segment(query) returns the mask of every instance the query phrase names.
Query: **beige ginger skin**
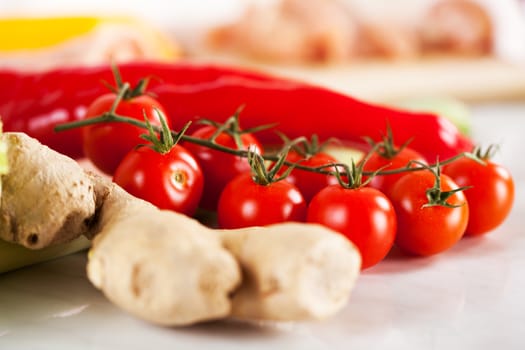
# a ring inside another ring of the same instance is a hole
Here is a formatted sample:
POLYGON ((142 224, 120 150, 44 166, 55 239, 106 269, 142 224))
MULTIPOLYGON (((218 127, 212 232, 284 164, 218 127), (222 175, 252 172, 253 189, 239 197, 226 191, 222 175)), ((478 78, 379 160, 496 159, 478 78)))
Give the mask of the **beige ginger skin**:
POLYGON ((93 180, 91 175, 81 170, 76 162, 42 145, 36 140, 22 133, 3 133, 1 137, 7 144, 7 156, 10 172, 2 177, 2 188, 0 218, 0 238, 7 241, 20 244, 30 249, 39 249, 50 245, 66 242, 88 232, 89 223, 96 211, 96 203, 93 180))
POLYGON ((301 320, 324 319, 333 315, 346 305, 350 292, 359 273, 361 264, 361 257, 355 248, 347 239, 320 226, 295 223, 287 223, 261 227, 255 227, 239 230, 221 231, 221 237, 224 245, 234 256, 242 267, 244 279, 241 286, 232 297, 232 315, 241 319, 290 320, 301 320))
POLYGON ((201 321, 227 317, 231 310, 230 295, 241 282, 241 274, 239 266, 234 258, 222 245, 219 236, 204 228, 200 223, 173 212, 159 210, 155 207, 126 193, 120 187, 113 185, 109 194, 102 208, 98 226, 100 231, 96 233, 89 255, 87 270, 88 277, 95 287, 101 289, 108 299, 125 310, 141 318, 154 323, 171 326, 192 324, 201 321))
POLYGON ((332 316, 345 306, 360 270, 361 258, 355 246, 339 234, 321 226, 296 223, 281 224, 264 227, 233 230, 213 230, 186 216, 173 212, 160 210, 148 203, 132 196, 106 179, 86 172, 74 161, 49 149, 23 134, 6 133, 1 136, 8 143, 10 169, 20 169, 1 176, 4 186, 0 210, 2 239, 36 248, 73 239, 81 235, 93 238, 87 266, 88 279, 112 302, 127 312, 152 323, 168 326, 180 326, 230 317, 251 320, 273 320, 286 321, 323 319, 332 316), (34 205, 33 215, 25 215, 34 205), (36 244, 30 238, 36 235, 36 244))

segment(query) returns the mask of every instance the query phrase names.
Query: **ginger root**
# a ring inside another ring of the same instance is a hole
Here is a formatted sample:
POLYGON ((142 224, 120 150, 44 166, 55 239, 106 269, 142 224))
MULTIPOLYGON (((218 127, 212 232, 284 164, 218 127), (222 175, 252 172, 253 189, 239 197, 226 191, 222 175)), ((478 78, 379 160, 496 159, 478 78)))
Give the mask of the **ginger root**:
POLYGON ((115 185, 100 211, 99 226, 89 257, 87 278, 113 302, 134 315, 161 325, 183 325, 230 316, 242 319, 284 321, 322 319, 333 315, 345 305, 359 273, 361 260, 357 249, 342 236, 321 226, 293 223, 274 225, 268 227, 218 231, 205 227, 198 222, 181 214, 161 210, 133 197, 115 185))
POLYGON ((92 176, 81 169, 75 161, 42 145, 36 140, 22 133, 3 133, 0 137, 7 146, 7 159, 9 166, 9 173, 2 176, 2 192, 0 206, 0 238, 6 241, 19 244, 32 249, 39 249, 54 244, 67 242, 88 232, 91 218, 95 215, 96 203, 92 176))
POLYGON ((295 223, 286 223, 262 227, 257 227, 221 232, 224 245, 234 256, 242 267, 244 274, 243 283, 233 296, 232 303, 232 316, 244 319, 283 320, 302 320, 323 319, 333 315, 347 303, 350 292, 360 271, 361 257, 353 244, 341 235, 333 232, 321 226, 295 223))
POLYGON ((9 143, 10 172, 1 176, 5 185, 0 208, 0 238, 35 248, 48 246, 84 235, 93 239, 87 266, 87 278, 116 305, 139 318, 161 325, 178 326, 229 317, 254 320, 277 320, 286 321, 320 319, 333 315, 344 307, 359 273, 361 260, 357 249, 341 235, 321 226, 295 223, 273 225, 268 227, 224 231, 214 230, 182 214, 161 210, 146 202, 132 196, 107 179, 84 171, 76 162, 55 152, 22 134, 6 133, 1 137, 9 143))
POLYGON ((98 288, 113 302, 125 310, 143 319, 162 325, 186 325, 201 321, 227 317, 230 313, 230 295, 240 283, 241 277, 239 266, 231 254, 222 247, 219 236, 206 229, 199 223, 180 214, 160 210, 147 203, 133 197, 115 185, 102 207, 99 225, 100 231, 94 239, 87 268, 88 278, 98 288))

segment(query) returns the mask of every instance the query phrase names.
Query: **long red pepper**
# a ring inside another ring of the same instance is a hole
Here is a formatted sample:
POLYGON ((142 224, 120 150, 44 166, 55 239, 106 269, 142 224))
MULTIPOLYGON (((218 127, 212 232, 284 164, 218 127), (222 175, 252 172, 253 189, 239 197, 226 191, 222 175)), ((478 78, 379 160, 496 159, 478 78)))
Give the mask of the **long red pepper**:
MULTIPOLYGON (((386 132, 386 125, 390 126, 398 143, 411 139, 411 146, 433 162, 438 156, 443 159, 472 148, 472 142, 459 133, 458 129, 447 120, 432 114, 407 112, 365 103, 328 89, 247 70, 182 62, 173 64, 145 63, 122 64, 119 69, 124 80, 134 84, 140 79, 149 76, 153 77, 148 90, 153 93, 166 108, 175 127, 182 127, 186 122, 200 117, 223 121, 243 105, 243 110, 240 117, 242 127, 247 128, 264 124, 278 123, 277 129, 291 137, 316 134, 322 139, 336 137, 343 141, 362 145, 364 135, 377 140, 386 132)), ((24 131, 61 152, 74 157, 82 157, 81 135, 79 129, 56 133, 52 130, 56 124, 82 119, 86 108, 96 97, 108 91, 102 81, 113 83, 111 66, 92 67, 61 69, 40 73, 0 72, 0 113, 6 130, 24 131)), ((259 135, 263 143, 272 143, 278 140, 274 133, 267 131, 259 135)))
MULTIPOLYGON (((4 124, 4 130, 23 131, 36 138, 45 144, 67 155, 78 158, 83 155, 80 130, 72 130, 59 133, 54 133, 54 127, 58 124, 78 120, 84 117, 87 106, 97 97, 109 91, 103 82, 114 84, 113 72, 109 65, 91 67, 79 67, 59 69, 38 73, 28 73, 13 71, 0 71, 0 115, 4 124)), ((118 66, 124 79, 134 85, 142 78, 151 77, 150 86, 154 87, 167 83, 181 85, 191 85, 207 81, 214 81, 226 75, 242 76, 254 80, 278 80, 268 75, 250 71, 241 71, 233 68, 185 63, 175 64, 147 63, 134 63, 118 66)))

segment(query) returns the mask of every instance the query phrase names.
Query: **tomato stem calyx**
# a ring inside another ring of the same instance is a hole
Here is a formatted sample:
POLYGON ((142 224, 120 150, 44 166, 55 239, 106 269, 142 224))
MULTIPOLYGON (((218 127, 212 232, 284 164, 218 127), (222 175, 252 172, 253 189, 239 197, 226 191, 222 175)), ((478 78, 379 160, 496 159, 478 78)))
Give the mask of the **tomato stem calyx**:
POLYGON ((245 134, 249 134, 272 128, 276 126, 276 124, 264 125, 258 126, 251 128, 243 130, 240 126, 239 118, 240 114, 244 108, 244 104, 236 110, 232 116, 227 119, 224 123, 220 123, 209 119, 203 119, 199 120, 198 124, 210 125, 216 128, 216 130, 212 136, 208 139, 212 142, 215 142, 216 138, 222 133, 225 133, 233 138, 238 150, 243 149, 241 135, 245 134))
POLYGON ((323 151, 323 150, 328 144, 335 143, 341 143, 338 139, 334 138, 330 138, 320 144, 318 134, 313 134, 310 139, 304 137, 300 137, 293 140, 289 138, 283 133, 279 131, 275 131, 278 135, 284 142, 284 147, 289 144, 291 145, 291 149, 305 159, 307 159, 323 151))
POLYGON ((141 78, 133 88, 128 82, 124 82, 121 75, 117 65, 113 63, 112 67, 112 71, 115 81, 116 86, 113 86, 106 82, 104 82, 107 88, 117 95, 121 94, 121 99, 125 100, 129 100, 142 95, 146 94, 146 89, 151 77, 141 78))
POLYGON ((374 141, 371 137, 367 137, 364 138, 367 142, 372 148, 377 147, 376 152, 382 157, 386 159, 392 159, 408 146, 412 140, 412 138, 404 142, 401 146, 397 146, 394 142, 393 132, 392 132, 391 128, 387 123, 386 130, 386 135, 381 135, 381 141, 379 142, 374 141))
POLYGON ((486 164, 486 161, 492 159, 499 150, 499 149, 498 145, 490 145, 484 150, 483 151, 482 147, 476 147, 472 152, 470 158, 482 164, 486 164))
POLYGON ((285 179, 291 172, 295 166, 294 164, 291 165, 278 177, 279 170, 286 164, 286 157, 289 151, 289 147, 283 150, 279 155, 277 160, 274 164, 267 166, 263 157, 253 149, 248 149, 247 157, 252 173, 252 179, 257 183, 261 185, 268 185, 285 179))
POLYGON ((380 173, 386 166, 380 168, 370 173, 364 171, 364 167, 366 163, 370 158, 377 150, 382 145, 378 144, 374 144, 372 148, 358 164, 352 159, 350 166, 346 164, 341 164, 339 163, 330 165, 335 168, 335 175, 337 179, 339 184, 343 187, 349 189, 355 189, 366 186, 371 182, 372 178, 380 173), (369 177, 363 182, 363 176, 366 175, 369 177), (339 172, 341 167, 344 169, 344 173, 339 172))
POLYGON ((191 122, 186 123, 181 131, 177 133, 172 133, 172 132, 168 125, 165 117, 160 110, 156 109, 155 108, 155 112, 158 113, 161 124, 161 128, 160 132, 152 125, 144 111, 144 120, 147 127, 148 133, 140 135, 141 138, 151 143, 150 147, 154 150, 159 153, 164 154, 168 153, 181 139, 184 134, 191 124, 191 122))
POLYGON ((465 186, 450 190, 451 191, 441 191, 441 167, 439 161, 433 166, 429 166, 421 162, 415 161, 420 165, 425 168, 433 174, 435 178, 434 185, 426 191, 426 195, 428 202, 421 207, 424 208, 437 206, 441 206, 449 208, 455 208, 460 207, 466 204, 466 202, 458 204, 452 204, 446 201, 456 193, 463 191, 471 187, 472 186, 465 186))

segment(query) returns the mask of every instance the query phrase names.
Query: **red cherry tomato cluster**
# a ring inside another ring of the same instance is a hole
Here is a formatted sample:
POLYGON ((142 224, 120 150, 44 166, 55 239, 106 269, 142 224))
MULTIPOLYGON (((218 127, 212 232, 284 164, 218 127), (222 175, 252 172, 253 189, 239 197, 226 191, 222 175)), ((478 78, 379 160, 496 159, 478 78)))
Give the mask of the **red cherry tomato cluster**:
POLYGON ((289 146, 280 158, 276 156, 269 166, 263 157, 263 148, 253 132, 240 130, 236 115, 231 123, 204 125, 187 134, 182 145, 175 144, 159 151, 157 143, 172 133, 162 117, 165 112, 161 105, 150 96, 135 96, 115 102, 119 95, 109 94, 98 98, 88 110, 87 118, 95 118, 109 111, 150 124, 149 137, 142 137, 144 129, 124 123, 96 123, 83 130, 85 154, 103 171, 112 175, 115 182, 134 195, 149 201, 161 208, 174 210, 192 216, 199 207, 216 213, 219 227, 228 229, 250 226, 259 226, 288 221, 298 221, 322 224, 346 236, 360 250, 364 268, 372 267, 386 257, 394 245, 407 253, 424 256, 440 253, 452 247, 465 235, 482 235, 499 226, 511 211, 514 197, 514 184, 510 173, 503 167, 491 161, 489 152, 471 157, 459 157, 443 166, 429 166, 421 155, 405 145, 395 148, 391 135, 359 164, 342 169, 334 158, 318 149, 313 152, 307 147, 302 150, 289 146))
MULTIPOLYGON (((147 137, 141 138, 147 131, 140 127, 125 123, 105 122, 87 125, 83 130, 83 145, 85 154, 95 166, 108 175, 112 175, 114 181, 131 194, 148 201, 160 208, 172 210, 183 213, 190 216, 195 214, 202 194, 204 181, 201 168, 191 153, 184 148, 176 144, 170 145, 167 149, 155 147, 155 139, 160 135, 150 135, 149 142, 147 137)), ((160 127, 164 123, 165 129, 170 130, 164 109, 154 98, 146 95, 132 95, 126 98, 126 94, 108 93, 95 100, 87 110, 86 118, 99 118, 106 113, 110 112, 140 121, 144 121, 152 126, 160 127)))

